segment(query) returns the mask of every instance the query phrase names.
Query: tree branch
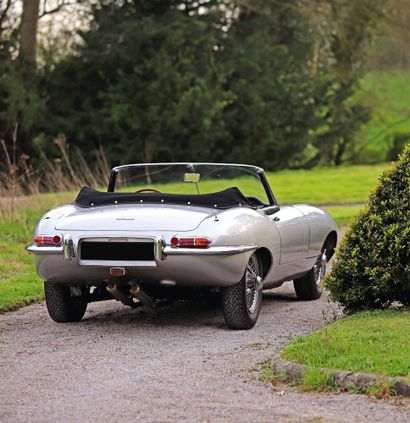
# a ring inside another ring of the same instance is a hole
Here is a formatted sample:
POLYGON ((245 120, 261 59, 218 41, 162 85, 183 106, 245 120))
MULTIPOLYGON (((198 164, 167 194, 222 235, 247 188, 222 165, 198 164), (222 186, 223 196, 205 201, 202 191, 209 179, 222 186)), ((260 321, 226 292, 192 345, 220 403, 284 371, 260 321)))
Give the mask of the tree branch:
POLYGON ((6 3, 4 10, 1 12, 0 17, 0 33, 3 28, 3 23, 7 16, 7 14, 11 6, 12 0, 7 0, 6 3))
POLYGON ((55 13, 59 11, 63 8, 67 6, 73 5, 77 2, 75 0, 73 1, 65 1, 63 0, 57 3, 57 4, 54 8, 47 10, 47 0, 43 0, 42 12, 39 15, 39 19, 40 19, 45 16, 48 15, 55 13))

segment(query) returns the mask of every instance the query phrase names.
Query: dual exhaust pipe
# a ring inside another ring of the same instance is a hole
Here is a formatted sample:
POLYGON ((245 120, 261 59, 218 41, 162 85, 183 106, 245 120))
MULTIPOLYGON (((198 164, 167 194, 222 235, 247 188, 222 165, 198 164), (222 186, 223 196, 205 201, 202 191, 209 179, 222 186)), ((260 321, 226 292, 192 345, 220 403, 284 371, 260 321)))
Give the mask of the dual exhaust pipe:
MULTIPOLYGON (((109 282, 106 289, 114 298, 126 305, 133 306, 137 304, 132 300, 135 298, 143 305, 150 308, 154 308, 156 304, 155 299, 150 296, 135 282, 131 282, 131 286, 128 292, 131 294, 131 297, 122 290, 118 288, 117 284, 114 282, 109 282)), ((126 274, 126 269, 123 267, 110 267, 110 275, 115 278, 120 278, 126 274)))
POLYGON ((134 282, 128 292, 131 294, 131 297, 118 288, 117 284, 113 283, 108 283, 106 290, 117 300, 121 302, 126 305, 132 306, 135 305, 133 298, 135 298, 143 305, 150 308, 154 308, 156 304, 155 299, 148 295, 138 284, 134 282))

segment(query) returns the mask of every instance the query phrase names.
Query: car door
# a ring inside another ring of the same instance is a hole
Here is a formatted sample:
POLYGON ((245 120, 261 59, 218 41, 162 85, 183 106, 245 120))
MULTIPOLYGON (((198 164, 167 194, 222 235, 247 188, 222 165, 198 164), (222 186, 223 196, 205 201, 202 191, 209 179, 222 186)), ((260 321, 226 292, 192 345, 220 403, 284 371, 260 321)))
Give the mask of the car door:
POLYGON ((280 265, 290 263, 296 261, 305 259, 307 256, 309 241, 309 226, 306 218, 303 213, 296 208, 291 206, 281 206, 280 210, 273 215, 269 216, 272 222, 277 228, 280 236, 281 248, 281 253, 279 263, 280 265))

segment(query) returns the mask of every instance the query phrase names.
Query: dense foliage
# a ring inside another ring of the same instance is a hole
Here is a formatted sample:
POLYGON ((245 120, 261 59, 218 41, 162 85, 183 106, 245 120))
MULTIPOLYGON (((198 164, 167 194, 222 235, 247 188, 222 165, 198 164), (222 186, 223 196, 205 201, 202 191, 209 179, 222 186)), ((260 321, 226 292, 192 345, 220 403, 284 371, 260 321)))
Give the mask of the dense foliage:
POLYGON ((368 207, 360 213, 347 232, 338 249, 337 260, 327 281, 327 286, 334 300, 340 302, 346 311, 354 311, 363 309, 384 308, 388 307, 392 302, 397 301, 405 305, 410 306, 410 143, 395 164, 382 175, 378 187, 370 196, 368 207))
POLYGON ((193 18, 180 11, 163 8, 158 12, 149 9, 149 3, 138 5, 127 3, 120 8, 109 4, 94 11, 94 19, 91 29, 82 35, 84 43, 78 48, 78 55, 69 57, 58 65, 49 76, 50 112, 53 118, 48 131, 59 130, 67 135, 70 141, 88 150, 96 149, 100 144, 109 152, 108 156, 118 162, 133 161, 170 160, 175 158, 175 152, 185 151, 185 157, 197 157, 200 150, 204 158, 209 158, 224 129, 220 113, 230 99, 222 86, 224 75, 213 51, 213 46, 217 44, 216 34, 207 22, 207 18, 193 18))
POLYGON ((32 145, 31 142, 33 133, 40 131, 39 119, 44 109, 45 103, 37 89, 38 77, 36 73, 31 72, 27 69, 17 60, 13 60, 13 57, 16 53, 16 41, 13 36, 9 38, 1 38, 1 29, 0 31, 0 137, 10 141, 17 132, 18 134, 20 151, 23 152, 30 150, 32 145))
POLYGON ((317 125, 314 100, 315 81, 307 75, 305 68, 310 46, 303 33, 302 15, 287 4, 279 7, 266 2, 265 6, 256 9, 243 7, 238 18, 226 30, 224 17, 218 9, 201 14, 181 8, 150 9, 149 4, 129 2, 119 6, 108 3, 95 9, 91 30, 83 34, 83 42, 75 55, 61 62, 48 77, 49 107, 52 118, 46 132, 64 132, 71 141, 90 151, 103 145, 115 161, 219 160, 226 161, 246 161, 252 154, 252 160, 268 167, 285 167, 290 159, 308 144, 309 131, 317 125))
POLYGON ((89 158, 102 147, 111 162, 192 160, 254 162, 270 169, 340 163, 356 131, 369 117, 368 110, 355 102, 354 97, 363 66, 363 56, 380 16, 382 0, 291 0, 280 2, 273 0, 173 0, 77 1, 88 6, 89 24, 79 31, 76 45, 64 54, 56 52, 57 61, 35 62, 36 35, 30 30, 40 18, 34 13, 45 13, 46 1, 42 7, 38 0, 24 2, 20 28, 14 29, 14 52, 6 48, 7 70, 1 69, 0 89, 4 106, 0 115, 0 135, 10 145, 16 126, 19 150, 38 157, 40 151, 51 157, 61 154, 53 141, 60 134, 89 158))

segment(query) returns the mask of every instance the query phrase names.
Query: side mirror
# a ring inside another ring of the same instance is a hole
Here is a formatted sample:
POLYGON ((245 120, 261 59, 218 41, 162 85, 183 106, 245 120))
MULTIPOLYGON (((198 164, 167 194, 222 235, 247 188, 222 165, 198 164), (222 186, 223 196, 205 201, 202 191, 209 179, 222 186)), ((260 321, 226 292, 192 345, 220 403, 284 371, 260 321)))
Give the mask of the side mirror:
POLYGON ((267 215, 272 215, 276 213, 280 210, 280 207, 277 205, 273 205, 265 208, 263 210, 266 216, 267 215))

